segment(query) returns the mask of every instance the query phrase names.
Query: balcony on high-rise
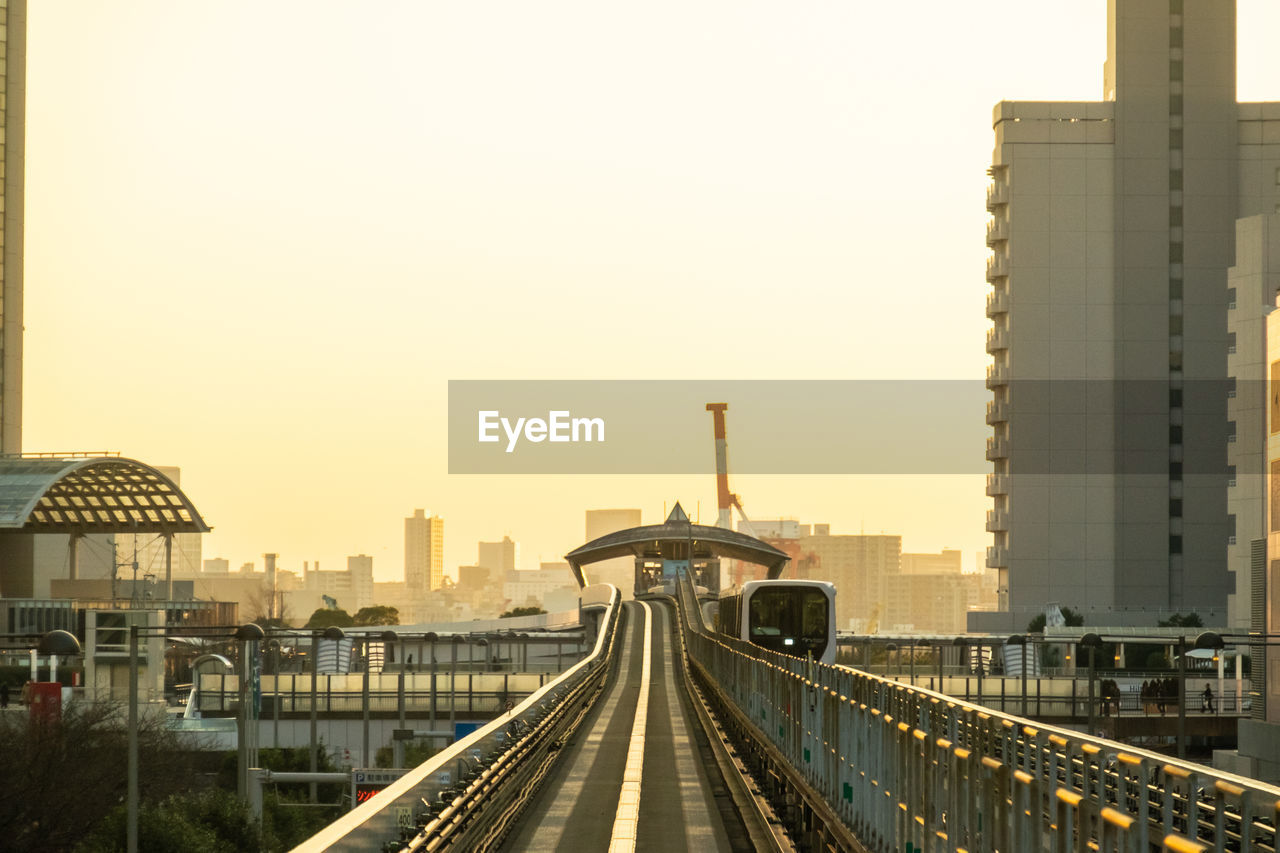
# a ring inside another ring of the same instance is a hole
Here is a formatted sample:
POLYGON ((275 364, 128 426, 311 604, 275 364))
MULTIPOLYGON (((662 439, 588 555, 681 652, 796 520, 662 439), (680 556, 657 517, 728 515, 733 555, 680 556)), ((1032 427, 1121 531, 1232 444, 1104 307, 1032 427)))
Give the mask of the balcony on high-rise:
POLYGON ((986 423, 991 424, 1006 422, 1008 419, 1008 403, 998 400, 992 400, 987 403, 986 408, 986 423))
POLYGON ((992 318, 1009 312, 1009 299, 1008 290, 1004 287, 997 287, 987 295, 986 304, 986 317, 992 318))
POLYGON ((1003 252, 998 252, 988 258, 986 266, 986 278, 989 282, 1009 276, 1008 265, 1008 258, 1003 252))
POLYGON ((1004 568, 1008 566, 1008 552, 1007 548, 999 546, 989 546, 986 551, 986 568, 1004 568))
POLYGON ((1003 495, 1008 494, 1008 475, 1004 474, 988 474, 986 478, 986 494, 993 497, 997 495, 1003 495))
POLYGON ((1008 530, 1008 514, 1006 510, 987 510, 986 517, 986 531, 991 532, 999 532, 1008 530))
POLYGON ((1002 218, 996 218, 991 220, 987 223, 986 234, 986 245, 994 247, 999 243, 1003 243, 1009 239, 1009 225, 1008 221, 1002 218))
POLYGON ((997 363, 988 366, 986 370, 986 387, 990 389, 1000 386, 1008 385, 1009 379, 1009 370, 1006 364, 1002 363, 997 363))
POLYGON ((991 353, 1008 349, 1008 332, 1003 327, 998 327, 988 330, 986 338, 986 352, 991 353))
POLYGON ((986 460, 992 460, 1008 458, 1008 443, 1006 439, 995 437, 989 437, 986 441, 986 460))
POLYGON ((989 185, 986 192, 986 210, 993 211, 999 206, 1009 204, 1009 186, 1006 182, 999 180, 995 180, 989 185))

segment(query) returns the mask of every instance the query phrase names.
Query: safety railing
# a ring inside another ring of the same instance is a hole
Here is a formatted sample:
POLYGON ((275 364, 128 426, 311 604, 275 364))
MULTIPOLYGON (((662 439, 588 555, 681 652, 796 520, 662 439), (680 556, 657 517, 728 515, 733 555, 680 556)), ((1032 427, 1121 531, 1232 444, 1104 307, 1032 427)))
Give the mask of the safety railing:
POLYGON ((1280 788, 1068 730, 1044 726, 941 694, 841 667, 826 666, 770 652, 707 630, 687 591, 681 596, 689 627, 688 646, 694 664, 707 673, 771 752, 781 756, 864 846, 872 850, 956 851, 1060 850, 1143 851, 1153 849, 1276 852, 1280 788))
POLYGON ((499 718, 454 743, 294 849, 294 853, 317 853, 321 851, 406 851, 458 849, 486 850, 502 837, 505 822, 515 815, 536 786, 529 779, 550 764, 548 755, 555 752, 556 738, 580 717, 604 681, 614 648, 621 600, 617 589, 608 584, 584 590, 584 612, 601 614, 595 642, 589 655, 499 718))

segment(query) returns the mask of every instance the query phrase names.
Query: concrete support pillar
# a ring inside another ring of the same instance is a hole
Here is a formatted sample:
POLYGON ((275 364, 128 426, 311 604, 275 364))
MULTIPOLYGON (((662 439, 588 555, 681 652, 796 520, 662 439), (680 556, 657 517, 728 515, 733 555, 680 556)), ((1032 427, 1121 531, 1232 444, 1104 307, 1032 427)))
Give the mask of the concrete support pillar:
POLYGON ((68 547, 69 579, 74 581, 78 579, 78 550, 79 540, 83 537, 83 533, 72 533, 69 537, 68 547))
POLYGON ((167 603, 172 600, 172 556, 173 532, 164 532, 165 556, 165 578, 164 599, 167 603))

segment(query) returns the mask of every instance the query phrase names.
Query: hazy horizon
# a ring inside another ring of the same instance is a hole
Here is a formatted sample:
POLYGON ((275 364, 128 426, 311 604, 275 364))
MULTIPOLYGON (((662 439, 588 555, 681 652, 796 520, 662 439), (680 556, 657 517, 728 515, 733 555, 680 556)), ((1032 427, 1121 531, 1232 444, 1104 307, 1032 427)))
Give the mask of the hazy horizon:
MULTIPOLYGON (((28 26, 24 451, 108 450, 182 471, 182 486, 212 526, 203 553, 238 565, 276 551, 284 568, 345 568, 347 555, 372 554, 379 581, 401 576, 404 518, 420 507, 445 517, 446 570, 474 562, 476 541, 514 538, 529 569, 583 543, 585 509, 638 507, 649 524, 678 499, 707 524, 715 519, 714 477, 448 475, 445 384, 451 379, 981 379, 985 368, 984 196, 992 145, 991 108, 1000 100, 1101 100, 1107 1, 878 4, 657 3, 620 7, 578 2, 499 4, 386 2, 359 9, 333 2, 224 3, 211 7, 141 0, 116 4, 30 4, 28 26)), ((988 541, 982 476, 733 476, 734 409, 729 410, 730 482, 751 515, 901 535, 907 552, 960 548, 967 570, 988 541)), ((1280 63, 1269 43, 1280 28, 1277 4, 1239 0, 1239 99, 1280 101, 1280 63)), ((713 451, 709 414, 702 430, 709 461, 713 451)))

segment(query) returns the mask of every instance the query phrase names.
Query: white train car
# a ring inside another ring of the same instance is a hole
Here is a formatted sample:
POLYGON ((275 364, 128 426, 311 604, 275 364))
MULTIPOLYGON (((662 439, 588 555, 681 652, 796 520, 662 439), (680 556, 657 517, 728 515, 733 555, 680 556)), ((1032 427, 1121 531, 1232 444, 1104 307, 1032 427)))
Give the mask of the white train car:
POLYGON ((717 618, 719 631, 772 651, 833 665, 836 656, 835 585, 824 581, 778 579, 746 582, 740 589, 726 591, 720 598, 717 618))

